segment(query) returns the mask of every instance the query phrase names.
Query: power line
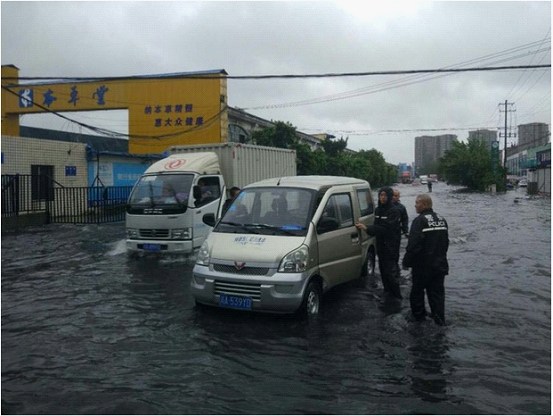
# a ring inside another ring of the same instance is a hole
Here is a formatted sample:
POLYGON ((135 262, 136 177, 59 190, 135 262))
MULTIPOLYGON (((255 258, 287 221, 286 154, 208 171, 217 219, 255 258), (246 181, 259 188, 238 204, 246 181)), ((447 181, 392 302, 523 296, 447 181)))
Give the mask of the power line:
MULTIPOLYGON (((534 72, 535 71, 530 71, 530 73, 529 74, 525 72, 522 73, 517 81, 513 86, 511 90, 507 95, 507 97, 510 97, 512 92, 514 95, 515 88, 517 88, 521 89, 524 84, 524 83, 528 81, 534 72), (519 85, 521 86, 518 85, 521 80, 524 76, 525 75, 527 75, 526 80, 519 85)), ((550 36, 551 29, 551 27, 548 32, 542 41, 540 45, 541 46, 542 45, 549 40, 550 42, 549 34, 550 36)), ((538 53, 538 51, 536 51, 531 58, 529 64, 533 63, 533 62, 536 57, 538 53)), ((544 54, 539 62, 540 64, 546 56, 544 54)), ((527 91, 531 89, 534 86, 532 85, 527 91)), ((515 100, 512 101, 518 101, 521 99, 519 98, 515 100)), ((541 79, 541 77, 537 80, 541 79)))
MULTIPOLYGON (((484 71, 496 71, 524 69, 550 68, 552 64, 544 64, 542 65, 523 65, 507 66, 489 67, 455 68, 430 69, 408 70, 369 71, 365 72, 309 74, 260 75, 228 76, 230 75, 178 75, 164 76, 160 75, 160 78, 210 79, 250 79, 292 79, 297 78, 301 79, 312 78, 354 77, 385 75, 399 75, 429 73, 454 73, 484 71)), ((50 84, 59 81, 90 82, 107 81, 121 81, 141 79, 139 76, 130 76, 128 77, 80 77, 82 78, 68 77, 2 77, 3 80, 51 80, 50 84)), ((9 85, 5 87, 14 87, 17 85, 9 85)), ((24 84, 26 87, 30 84, 24 84)))
MULTIPOLYGON (((484 127, 480 126, 478 127, 456 127, 438 128, 434 128, 406 129, 395 129, 373 130, 326 130, 323 132, 332 134, 355 135, 366 135, 393 134, 408 133, 427 132, 459 131, 480 129, 481 130, 497 130, 497 127, 484 127)), ((313 134, 322 133, 318 130, 312 130, 317 132, 313 134)), ((303 132, 311 130, 309 129, 302 129, 303 132)))
MULTIPOLYGON (((404 86, 412 85, 418 83, 428 81, 428 80, 453 75, 456 69, 451 66, 434 70, 437 72, 447 72, 431 77, 425 77, 419 73, 415 76, 408 77, 401 80, 390 81, 372 86, 350 91, 330 95, 321 97, 293 102, 244 108, 246 110, 253 110, 291 107, 308 105, 346 99, 380 92, 404 86)), ((493 63, 497 63, 519 58, 520 56, 505 58, 499 61, 493 63)), ((474 62, 483 59, 480 58, 465 62, 463 64, 474 62)), ((485 57, 484 61, 492 58, 485 57)), ((473 68, 476 70, 479 68, 473 68)))
MULTIPOLYGON (((551 68, 551 64, 544 64, 542 65, 508 66, 492 67, 456 68, 445 68, 425 70, 376 71, 372 72, 341 73, 321 74, 293 75, 271 75, 249 76, 230 76, 208 75, 210 76, 171 75, 163 78, 187 78, 214 79, 218 77, 232 79, 262 79, 285 78, 312 78, 335 77, 384 75, 418 74, 427 73, 439 73, 443 74, 465 72, 488 71, 498 71, 520 69, 551 68)), ((66 120, 97 133, 112 137, 131 138, 129 137, 137 138, 164 139, 179 135, 193 132, 207 127, 215 121, 226 108, 226 106, 218 113, 201 125, 185 130, 165 135, 152 136, 144 135, 130 135, 103 128, 96 127, 91 125, 74 120, 35 102, 32 103, 47 113, 53 114, 66 120)), ((133 76, 131 77, 123 77, 99 78, 95 77, 79 78, 59 77, 55 79, 59 79, 87 81, 102 80, 108 81, 118 80, 141 79, 145 77, 133 76)), ((16 85, 1 85, 3 89, 19 97, 18 93, 10 90, 21 85, 29 86, 29 84, 18 84, 16 85)), ((51 80, 53 77, 18 78, 21 79, 47 79, 51 80)), ((429 129, 423 131, 436 131, 441 129, 429 129)), ((16 79, 10 77, 5 79, 16 79)))

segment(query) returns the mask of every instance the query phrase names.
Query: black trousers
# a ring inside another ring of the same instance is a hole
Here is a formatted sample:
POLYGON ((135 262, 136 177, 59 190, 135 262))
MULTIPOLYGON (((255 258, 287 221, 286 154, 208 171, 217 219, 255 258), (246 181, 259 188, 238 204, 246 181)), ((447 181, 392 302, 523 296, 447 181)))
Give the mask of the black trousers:
POLYGON ((398 260, 387 256, 379 256, 379 268, 383 286, 384 290, 384 293, 387 293, 398 299, 402 299, 399 282, 400 278, 400 270, 398 264, 398 260))
POLYGON ((435 322, 440 325, 445 325, 445 294, 444 281, 445 277, 443 274, 424 269, 412 268, 412 286, 410 296, 410 303, 412 314, 416 320, 423 320, 427 314, 425 306, 425 291, 427 296, 432 316, 435 322))

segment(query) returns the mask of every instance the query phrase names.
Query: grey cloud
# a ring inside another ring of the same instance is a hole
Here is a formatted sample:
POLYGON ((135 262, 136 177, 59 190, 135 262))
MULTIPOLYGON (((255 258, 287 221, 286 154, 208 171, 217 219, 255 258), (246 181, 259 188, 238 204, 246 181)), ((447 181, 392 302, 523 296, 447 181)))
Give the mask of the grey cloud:
MULTIPOLYGON (((13 64, 21 68, 21 76, 105 76, 149 74, 224 68, 231 75, 329 73, 440 68, 450 66, 524 65, 550 62, 551 2, 429 2, 410 12, 388 7, 387 15, 373 16, 368 8, 346 10, 337 3, 323 2, 2 2, 2 64, 13 64), (515 52, 486 60, 481 58, 544 39, 515 60, 515 52)), ((506 99, 517 100, 518 123, 537 121, 551 123, 550 97, 551 79, 550 70, 525 71, 475 72, 436 77, 380 76, 309 80, 229 80, 229 103, 242 109, 308 100, 322 101, 314 104, 250 111, 263 118, 287 121, 308 132, 341 131, 381 131, 377 134, 350 134, 350 147, 357 149, 376 147, 391 163, 412 162, 414 137, 422 134, 417 129, 440 128, 458 128, 459 139, 469 135, 465 128, 483 123, 499 124, 497 105, 506 99), (386 130, 411 130, 404 133, 382 133, 386 130)))

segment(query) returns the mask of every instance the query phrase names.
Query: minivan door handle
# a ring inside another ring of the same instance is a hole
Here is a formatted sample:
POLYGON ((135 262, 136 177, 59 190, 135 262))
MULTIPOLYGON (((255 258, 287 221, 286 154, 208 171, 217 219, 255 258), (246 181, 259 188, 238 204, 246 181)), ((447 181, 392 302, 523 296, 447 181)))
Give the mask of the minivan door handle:
POLYGON ((360 239, 359 231, 354 233, 353 232, 350 236, 352 240, 352 243, 355 244, 359 243, 360 239))

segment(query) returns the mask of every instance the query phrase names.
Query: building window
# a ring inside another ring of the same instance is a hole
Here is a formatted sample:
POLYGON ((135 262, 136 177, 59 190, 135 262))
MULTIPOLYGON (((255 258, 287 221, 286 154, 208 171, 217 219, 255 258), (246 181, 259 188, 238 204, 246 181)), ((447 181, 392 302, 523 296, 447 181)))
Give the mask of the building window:
POLYGON ((31 173, 32 177, 31 184, 31 192, 32 200, 40 200, 53 201, 54 197, 53 185, 54 167, 46 165, 31 165, 31 173))

